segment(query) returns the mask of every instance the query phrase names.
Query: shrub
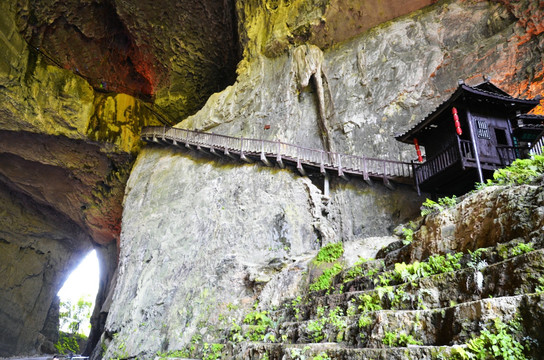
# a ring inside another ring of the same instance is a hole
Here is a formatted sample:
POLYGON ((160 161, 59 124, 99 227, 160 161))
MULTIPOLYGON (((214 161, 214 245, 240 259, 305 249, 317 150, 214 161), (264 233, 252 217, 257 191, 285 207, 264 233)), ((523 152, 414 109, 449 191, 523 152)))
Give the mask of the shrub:
POLYGON ((267 328, 272 325, 272 321, 267 315, 267 311, 263 311, 261 312, 257 311, 253 311, 246 315, 244 319, 244 323, 250 326, 247 334, 246 335, 247 338, 252 341, 260 341, 264 340, 267 328))
POLYGON ((316 262, 321 263, 331 263, 335 261, 343 255, 344 251, 342 243, 330 243, 321 248, 316 257, 316 262))
POLYGON ((395 333, 386 331, 382 340, 382 343, 387 346, 394 347, 404 347, 408 345, 424 345, 421 341, 416 340, 411 334, 399 333, 395 333))
POLYGON ((63 355, 71 353, 75 354, 80 352, 78 341, 78 338, 86 338, 85 336, 78 334, 66 334, 60 331, 59 341, 54 345, 58 352, 63 355))
POLYGON ((439 198, 438 202, 428 199, 422 204, 421 211, 421 215, 424 216, 428 215, 432 213, 439 213, 443 211, 448 208, 454 207, 457 203, 457 199, 454 194, 451 198, 447 197, 439 198))
POLYGON ((322 275, 318 277, 316 281, 310 285, 309 289, 312 291, 318 291, 328 289, 331 287, 333 278, 342 271, 343 267, 339 264, 335 264, 330 268, 325 270, 322 275))
POLYGON ((501 185, 524 184, 531 182, 538 176, 544 174, 544 155, 534 155, 529 159, 517 159, 509 166, 495 171, 493 175, 494 179, 492 183, 501 185))
POLYGON ((511 322, 515 326, 507 325, 496 319, 492 330, 484 329, 479 336, 472 339, 468 342, 466 350, 457 352, 456 354, 452 354, 452 359, 456 360, 471 359, 494 359, 523 360, 527 359, 523 352, 525 348, 519 341, 515 339, 514 334, 519 330, 515 328, 516 322, 511 322))

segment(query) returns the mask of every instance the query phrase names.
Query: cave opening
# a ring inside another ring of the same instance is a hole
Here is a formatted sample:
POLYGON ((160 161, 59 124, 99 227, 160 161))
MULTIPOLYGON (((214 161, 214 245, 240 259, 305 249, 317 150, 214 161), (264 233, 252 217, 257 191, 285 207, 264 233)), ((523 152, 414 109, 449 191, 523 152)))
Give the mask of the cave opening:
MULTIPOLYGON (((90 335, 91 325, 90 320, 95 305, 95 301, 99 288, 100 269, 96 250, 91 250, 83 259, 67 278, 62 287, 57 294, 60 301, 59 310, 59 331, 66 334, 80 334, 86 338, 90 335)), ((81 344, 80 346, 81 351, 83 351, 81 344)))

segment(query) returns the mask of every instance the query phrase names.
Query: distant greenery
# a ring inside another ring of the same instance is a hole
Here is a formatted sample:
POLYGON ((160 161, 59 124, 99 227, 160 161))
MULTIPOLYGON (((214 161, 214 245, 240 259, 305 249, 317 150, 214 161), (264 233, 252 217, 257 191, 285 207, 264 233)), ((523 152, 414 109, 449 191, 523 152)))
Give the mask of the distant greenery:
POLYGON ((60 303, 60 312, 59 314, 60 328, 68 331, 66 332, 73 334, 79 333, 84 334, 88 334, 88 329, 83 329, 80 325, 87 323, 90 327, 89 321, 93 305, 92 302, 87 300, 83 297, 82 297, 74 304, 69 300, 60 303))
POLYGON ((87 323, 90 328, 90 324, 89 322, 93 305, 92 302, 88 301, 82 296, 74 305, 70 300, 60 303, 59 318, 60 328, 68 331, 66 332, 61 331, 59 340, 55 345, 55 347, 60 354, 79 353, 80 349, 79 350, 78 340, 85 339, 87 338, 88 329, 84 329, 81 325, 87 323))

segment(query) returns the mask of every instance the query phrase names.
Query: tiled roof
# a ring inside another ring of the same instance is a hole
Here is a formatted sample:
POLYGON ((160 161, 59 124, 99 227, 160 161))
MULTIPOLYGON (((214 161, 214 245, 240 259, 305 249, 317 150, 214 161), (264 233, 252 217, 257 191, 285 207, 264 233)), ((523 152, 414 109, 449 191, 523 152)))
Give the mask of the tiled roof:
POLYGON ((488 99, 494 99, 507 102, 513 102, 521 105, 534 106, 539 104, 539 99, 526 99, 514 98, 488 81, 474 86, 471 86, 461 83, 452 95, 438 106, 422 120, 404 132, 396 135, 395 138, 399 141, 406 142, 409 135, 427 126, 437 115, 443 111, 464 92, 470 93, 478 96, 482 96, 488 99))

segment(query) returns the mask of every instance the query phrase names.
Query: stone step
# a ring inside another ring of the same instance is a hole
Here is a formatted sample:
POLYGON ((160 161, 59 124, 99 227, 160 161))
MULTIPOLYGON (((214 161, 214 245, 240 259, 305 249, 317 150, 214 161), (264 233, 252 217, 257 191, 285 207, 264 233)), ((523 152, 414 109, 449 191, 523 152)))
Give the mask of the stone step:
POLYGON ((416 341, 420 341, 425 345, 451 345, 464 343, 472 336, 480 332, 485 324, 491 323, 494 319, 499 318, 506 322, 512 320, 520 311, 520 304, 524 298, 526 304, 544 298, 544 294, 531 294, 483 299, 443 308, 424 310, 384 310, 372 311, 365 314, 367 321, 360 327, 359 322, 360 316, 332 316, 326 313, 319 319, 304 321, 280 323, 276 338, 284 338, 291 343, 306 343, 326 341, 343 343, 356 347, 383 347, 383 340, 386 333, 390 332, 412 336, 416 341))
MULTIPOLYGON (((504 261, 510 258, 514 258, 522 253, 520 247, 530 246, 535 250, 544 249, 544 237, 525 242, 521 238, 513 240, 509 242, 498 244, 492 247, 479 249, 479 261, 484 261, 489 265, 504 261)), ((338 292, 342 288, 342 292, 351 291, 359 291, 371 289, 375 287, 375 279, 379 279, 379 276, 394 270, 394 263, 390 263, 389 266, 382 268, 383 269, 370 277, 366 276, 362 276, 350 281, 345 281, 346 274, 353 270, 351 268, 344 271, 335 278, 333 283, 334 289, 331 293, 338 292)), ((460 262, 464 268, 468 263, 474 260, 470 254, 466 252, 460 262)), ((323 291, 315 296, 325 295, 326 291, 323 291)), ((400 258, 395 262, 403 262, 400 258)), ((429 261, 427 257, 423 262, 429 261)), ((377 260, 382 262, 384 260, 377 260)), ((395 285, 393 282, 391 285, 395 285)))
POLYGON ((472 267, 468 267, 451 272, 424 277, 405 284, 360 291, 352 291, 340 294, 333 294, 312 298, 302 302, 295 308, 292 304, 279 311, 271 313, 271 316, 284 321, 294 321, 309 320, 315 318, 320 307, 329 309, 340 308, 344 314, 359 314, 367 308, 363 305, 369 296, 384 309, 400 309, 398 310, 443 308, 454 304, 458 304, 490 297, 502 297, 535 292, 537 288, 544 285, 544 249, 540 249, 489 265, 478 270, 472 267))
POLYGON ((426 359, 437 358, 441 355, 444 358, 448 358, 455 350, 463 347, 435 346, 416 346, 381 348, 353 348, 342 346, 336 343, 282 344, 258 343, 247 343, 239 345, 233 359, 256 360, 264 359, 275 360, 320 359, 343 360, 363 359, 386 360, 426 359))

